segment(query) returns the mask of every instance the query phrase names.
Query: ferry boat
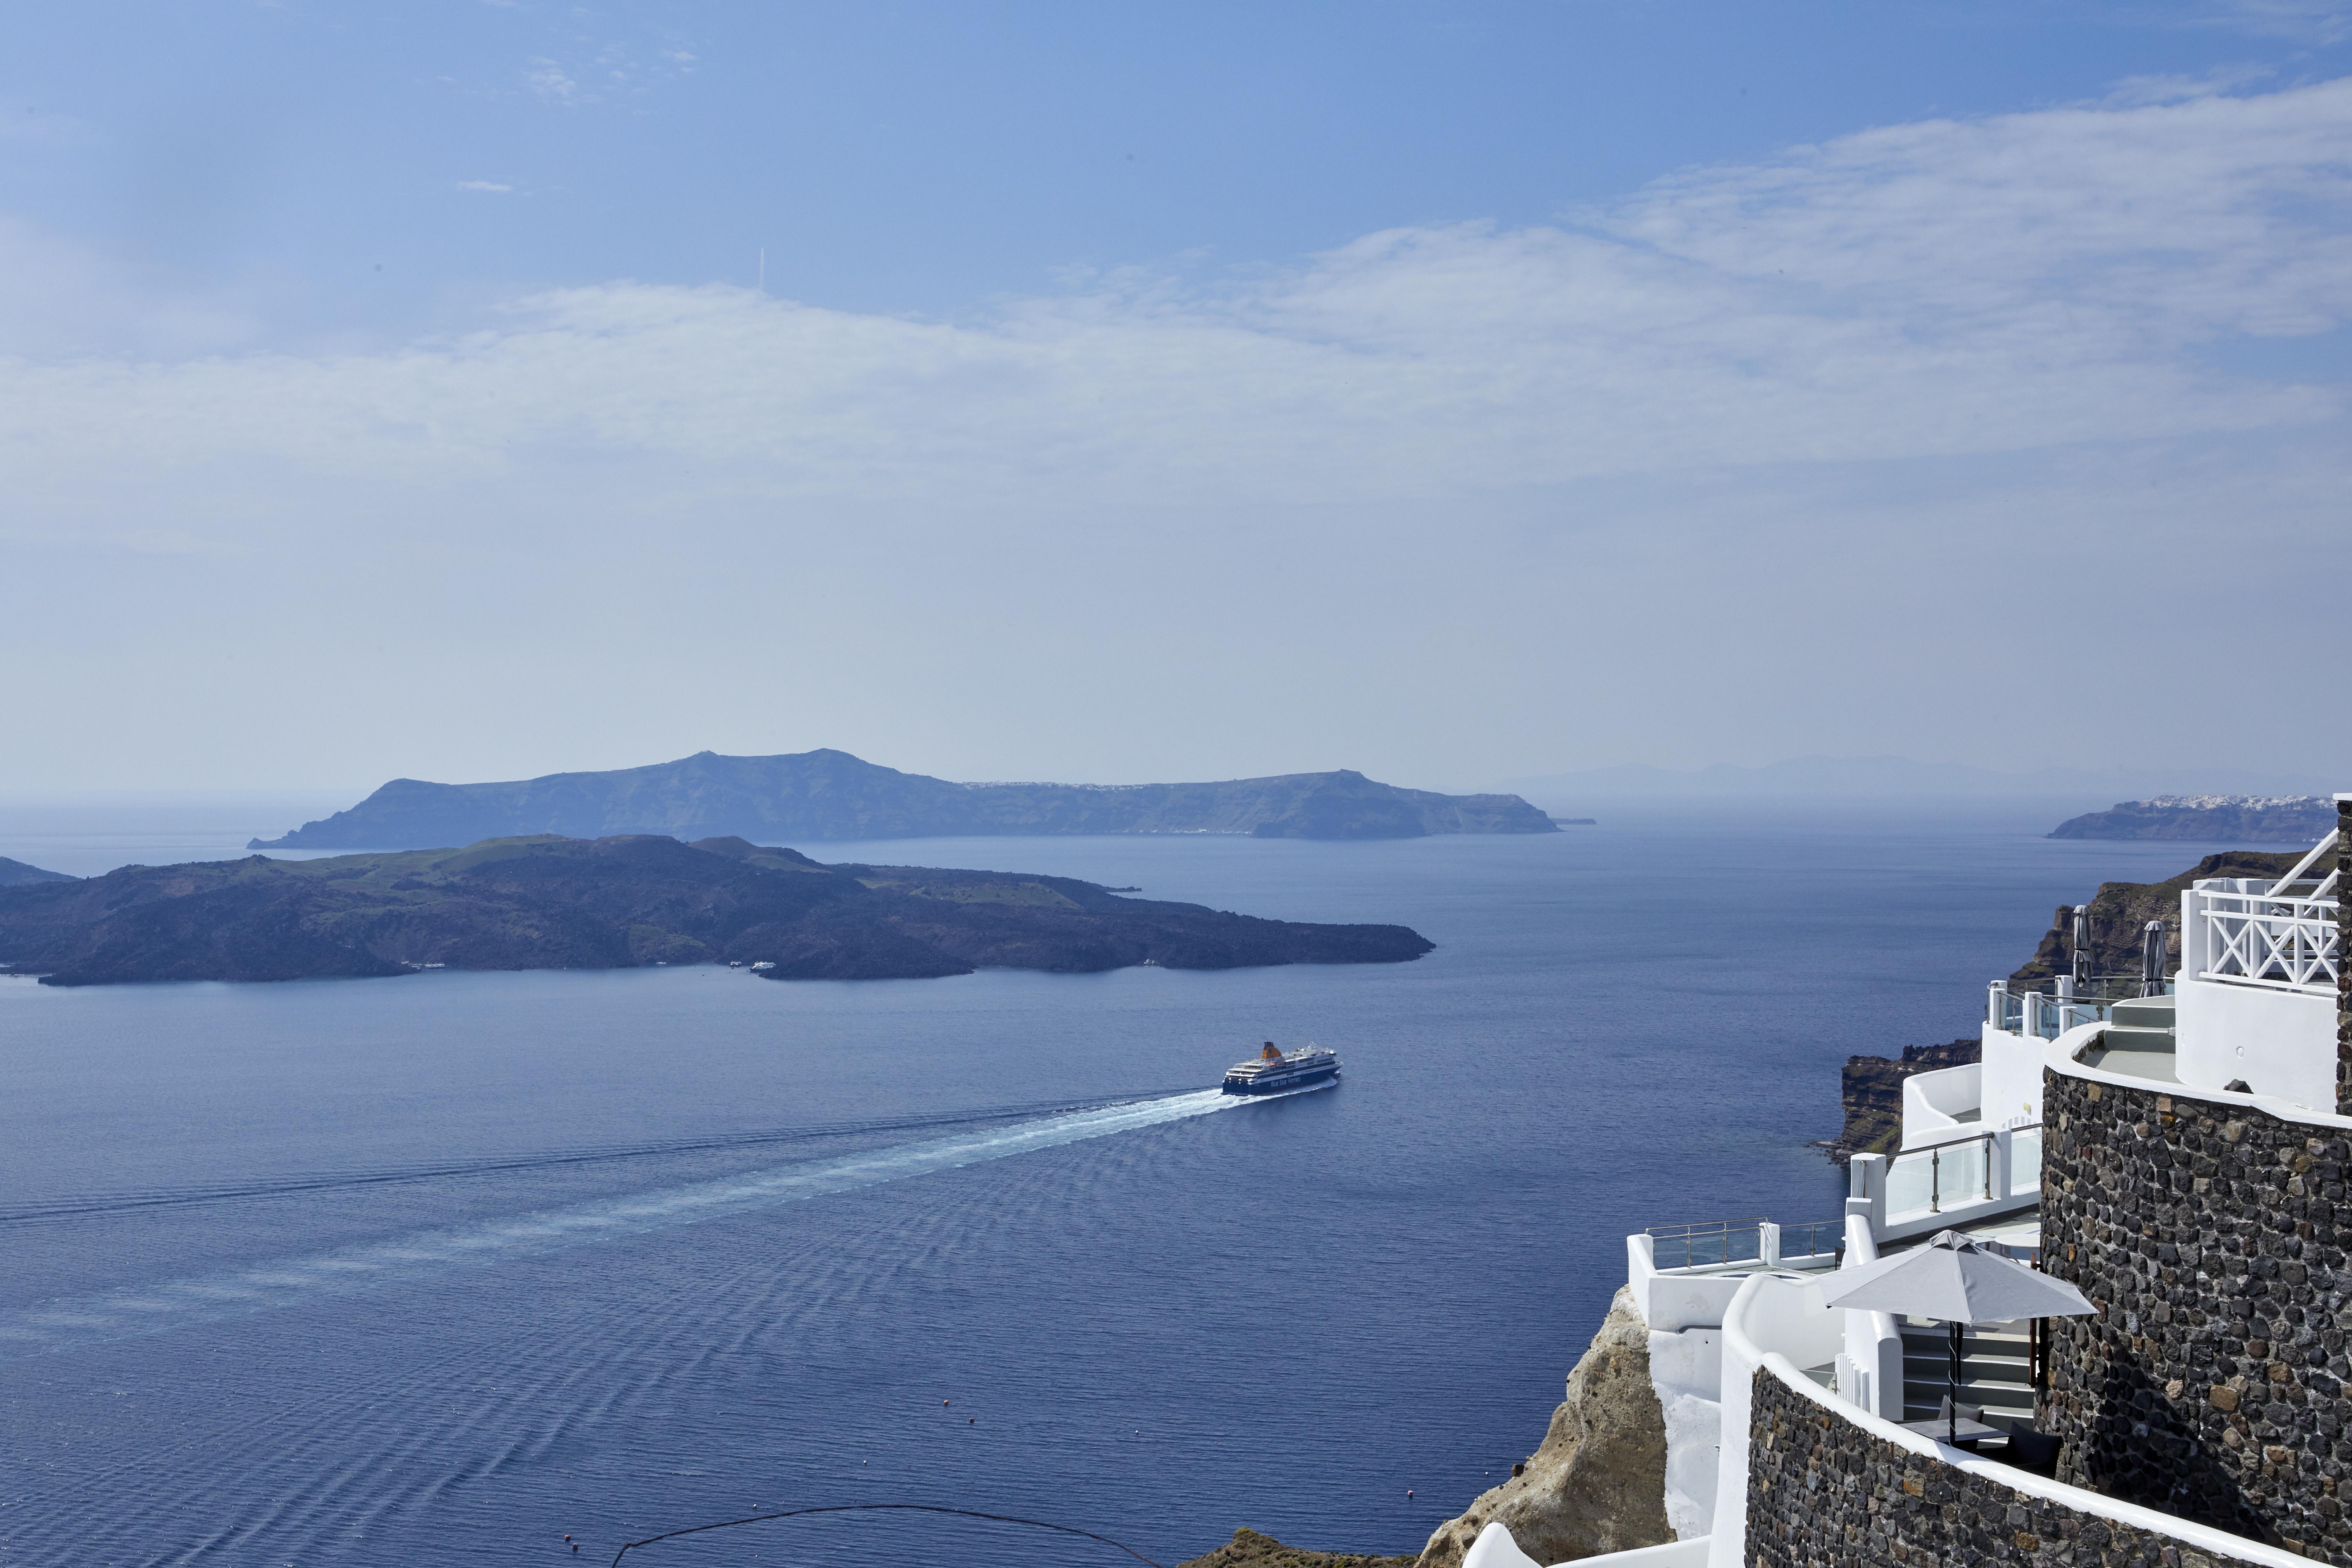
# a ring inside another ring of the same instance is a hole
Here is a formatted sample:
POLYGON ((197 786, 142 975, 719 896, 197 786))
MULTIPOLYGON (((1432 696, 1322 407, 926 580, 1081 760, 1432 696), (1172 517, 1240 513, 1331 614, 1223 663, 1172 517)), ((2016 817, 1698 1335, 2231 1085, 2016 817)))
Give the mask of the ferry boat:
POLYGON ((1271 1042, 1265 1043, 1258 1058, 1234 1065, 1223 1079, 1223 1092, 1249 1095, 1276 1093, 1322 1083, 1338 1077, 1339 1063, 1335 1052, 1311 1045, 1303 1050, 1286 1055, 1271 1042))

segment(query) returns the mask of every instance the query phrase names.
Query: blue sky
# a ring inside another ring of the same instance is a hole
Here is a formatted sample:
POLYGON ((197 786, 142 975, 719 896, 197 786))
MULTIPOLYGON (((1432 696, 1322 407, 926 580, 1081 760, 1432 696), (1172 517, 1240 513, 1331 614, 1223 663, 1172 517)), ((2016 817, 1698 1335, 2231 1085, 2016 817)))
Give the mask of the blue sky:
POLYGON ((2343 626, 2346 315, 2352 308, 2352 6, 1691 4, 572 6, 450 3, 394 9, 302 4, 53 6, 16 19, 0 80, 0 438, 13 479, 0 524, 18 605, 0 645, 38 747, 6 765, 0 790, 368 785, 394 773, 460 779, 824 744, 950 776, 1192 777, 1338 765, 1446 785, 1640 761, 1680 766, 1882 751, 2014 768, 2162 764, 2177 742, 2069 691, 2139 693, 2155 669, 2180 711, 2228 707, 2249 766, 2352 771, 2352 741, 2314 732, 2309 683, 2200 655, 2200 619, 2343 626))

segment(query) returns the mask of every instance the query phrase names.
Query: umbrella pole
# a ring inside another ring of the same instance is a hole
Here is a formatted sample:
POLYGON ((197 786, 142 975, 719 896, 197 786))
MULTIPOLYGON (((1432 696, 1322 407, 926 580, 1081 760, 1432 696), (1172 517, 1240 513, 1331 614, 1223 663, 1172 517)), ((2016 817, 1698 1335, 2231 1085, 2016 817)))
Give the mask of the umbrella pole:
POLYGON ((1957 1445, 1958 1404, 1961 1380, 1963 1348, 1961 1323, 1956 1321, 1949 1323, 1949 1358, 1948 1371, 1949 1392, 1947 1402, 1948 1422, 1948 1440, 1957 1445))

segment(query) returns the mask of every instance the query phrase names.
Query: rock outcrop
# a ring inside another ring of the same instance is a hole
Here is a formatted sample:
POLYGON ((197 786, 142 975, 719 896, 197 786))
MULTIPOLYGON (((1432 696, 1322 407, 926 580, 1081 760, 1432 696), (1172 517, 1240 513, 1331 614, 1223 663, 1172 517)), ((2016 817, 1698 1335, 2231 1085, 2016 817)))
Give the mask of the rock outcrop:
POLYGON ((1409 962, 1433 945, 1404 926, 1313 924, 1258 919, 1192 905, 1124 898, 1077 879, 984 871, 819 863, 793 851, 721 837, 687 845, 656 835, 576 841, 551 836, 483 842, 466 847, 290 861, 266 858, 121 868, 100 878, 0 889, 0 964, 59 985, 197 980, 252 981, 402 975, 428 967, 459 970, 593 969, 717 962, 747 964, 763 979, 933 978, 998 967, 1087 973, 1146 963, 1170 969, 1218 969, 1297 963, 1409 962))
POLYGON ((1904 1080, 1916 1074, 1976 1063, 1981 1059, 1981 1040, 1963 1037, 1943 1045, 1905 1047, 1898 1058, 1858 1055, 1849 1058, 1842 1074, 1842 1103, 1844 1119, 1840 1136, 1824 1145, 1833 1163, 1844 1166, 1854 1153, 1892 1153, 1900 1142, 1904 1080))
POLYGON ((1177 1568, 1411 1568, 1416 1560, 1412 1555, 1381 1556, 1323 1552, 1286 1546, 1273 1538, 1246 1528, 1237 1529, 1232 1541, 1202 1556, 1179 1564, 1177 1568))
POLYGON ((1603 1323, 1567 1380, 1565 1395, 1540 1446, 1510 1479, 1479 1496, 1461 1516, 1436 1530, 1418 1560, 1419 1568, 1457 1568, 1479 1531, 1490 1521, 1502 1521, 1524 1552, 1548 1565, 1675 1540, 1664 1508, 1667 1452, 1664 1419, 1650 1372, 1649 1332, 1628 1288, 1620 1289, 1603 1323))

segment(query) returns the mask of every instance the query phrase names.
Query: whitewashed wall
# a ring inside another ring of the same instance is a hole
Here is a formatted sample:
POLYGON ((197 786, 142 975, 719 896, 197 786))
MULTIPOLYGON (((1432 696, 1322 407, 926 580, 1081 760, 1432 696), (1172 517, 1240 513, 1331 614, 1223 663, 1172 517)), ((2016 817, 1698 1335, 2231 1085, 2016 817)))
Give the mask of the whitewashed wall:
POLYGON ((2179 984, 2176 1004, 2176 1071, 2185 1088, 2218 1091, 2232 1080, 2244 1079, 2252 1092, 2332 1113, 2336 1109, 2336 1006, 2333 995, 2184 979, 2179 984))

